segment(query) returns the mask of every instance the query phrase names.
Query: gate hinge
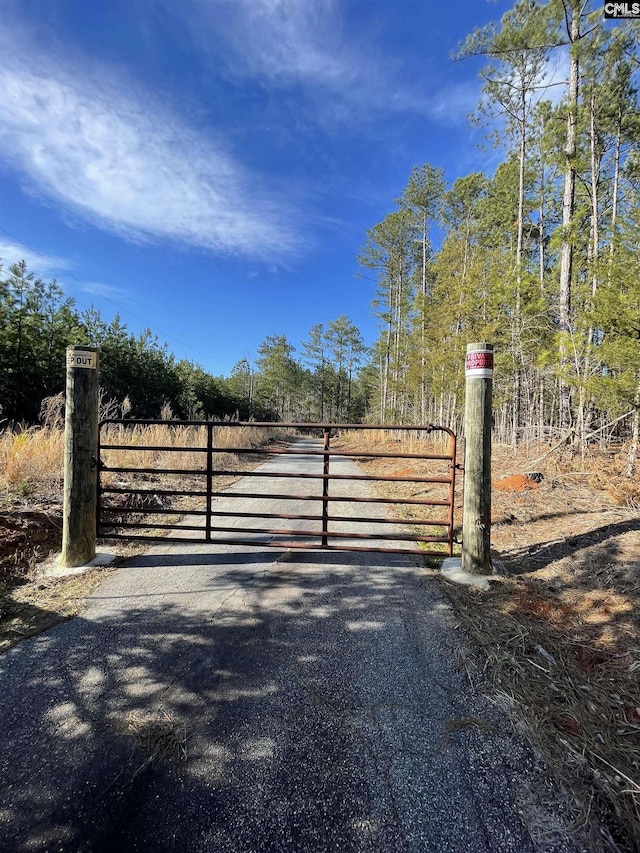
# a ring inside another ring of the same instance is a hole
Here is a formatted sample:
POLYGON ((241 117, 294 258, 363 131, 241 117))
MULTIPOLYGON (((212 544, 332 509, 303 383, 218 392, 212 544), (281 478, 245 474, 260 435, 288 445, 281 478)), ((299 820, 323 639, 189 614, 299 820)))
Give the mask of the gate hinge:
POLYGON ((105 470, 107 466, 105 464, 101 459, 96 459, 96 456, 93 454, 91 454, 91 465, 90 470, 95 470, 97 464, 98 470, 105 470))
POLYGON ((464 469, 464 465, 461 463, 456 463, 453 467, 457 470, 463 471, 464 469))

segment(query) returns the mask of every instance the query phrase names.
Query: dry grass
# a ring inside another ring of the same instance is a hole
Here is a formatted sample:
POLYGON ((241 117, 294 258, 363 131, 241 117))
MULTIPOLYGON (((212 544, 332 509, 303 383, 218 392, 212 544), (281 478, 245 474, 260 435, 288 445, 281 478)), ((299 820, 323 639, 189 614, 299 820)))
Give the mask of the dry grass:
MULTIPOLYGON (((64 432, 57 425, 24 429, 6 430, 0 433, 0 499, 9 500, 29 499, 33 503, 61 502, 64 447, 64 432)), ((201 471, 206 469, 206 454, 194 448, 207 448, 206 428, 176 426, 168 424, 141 426, 110 425, 102 431, 101 443, 123 445, 123 450, 103 452, 102 459, 107 466, 142 468, 182 468, 201 471), (185 449, 175 450, 146 451, 143 446, 159 446, 185 449)), ((275 424, 273 428, 221 427, 214 429, 214 447, 224 449, 237 447, 248 451, 288 438, 275 424)), ((231 472, 238 467, 238 457, 233 452, 214 453, 214 467, 231 472)), ((107 472, 104 476, 106 485, 114 478, 107 472)))
MULTIPOLYGON (((61 494, 64 450, 64 434, 61 428, 48 426, 6 430, 0 433, 0 490, 6 497, 35 498, 61 494)), ((124 467, 176 467, 202 470, 206 469, 206 454, 195 452, 192 448, 206 448, 206 428, 174 426, 169 424, 128 427, 121 425, 109 425, 102 433, 101 440, 103 444, 120 444, 127 448, 123 451, 105 451, 102 458, 106 464, 124 467), (140 448, 146 446, 184 447, 184 452, 168 451, 145 451, 140 448)), ((251 450, 285 438, 283 433, 275 424, 273 428, 221 427, 215 429, 214 446, 221 449, 236 447, 251 450)), ((237 456, 231 453, 222 452, 214 455, 214 466, 231 471, 237 466, 237 456)))
POLYGON ((344 431, 340 432, 340 441, 344 442, 345 446, 350 445, 355 449, 377 451, 384 449, 391 451, 414 453, 422 453, 426 447, 437 453, 445 453, 449 451, 450 445, 450 437, 446 432, 435 431, 431 433, 421 430, 387 430, 365 429, 361 430, 344 431))
POLYGON ((7 495, 29 498, 40 493, 60 492, 62 488, 62 480, 64 445, 64 437, 61 430, 34 427, 26 430, 7 430, 0 434, 0 489, 7 495))
MULTIPOLYGON (((103 430, 101 441, 104 445, 118 445, 125 449, 115 451, 106 450, 102 452, 102 461, 108 466, 143 468, 178 468, 200 471, 206 470, 207 429, 203 426, 194 427, 166 424, 129 427, 124 424, 109 426, 103 430), (144 446, 151 447, 174 448, 171 450, 144 450, 144 446)), ((275 426, 271 428, 238 426, 214 428, 214 448, 222 451, 213 455, 213 467, 219 470, 232 471, 238 467, 238 456, 229 450, 236 447, 248 451, 285 438, 284 433, 275 426)))
MULTIPOLYGON (((167 423, 145 426, 114 425, 107 428, 102 437, 102 445, 119 445, 117 450, 102 450, 101 459, 107 469, 101 472, 102 486, 123 489, 135 489, 141 486, 147 492, 178 488, 200 491, 204 488, 203 474, 207 469, 207 428, 167 423), (192 471, 194 475, 178 475, 162 473, 162 469, 192 471), (110 467, 131 468, 129 472, 108 471, 110 467), (137 474, 136 469, 148 469, 137 474)), ((251 470, 263 462, 265 457, 251 451, 291 440, 292 436, 277 427, 250 427, 241 425, 214 427, 213 446, 218 451, 212 454, 213 477, 212 484, 214 491, 223 491, 238 479, 237 470, 251 470)), ((136 529, 138 535, 158 535, 159 528, 153 529, 153 525, 177 524, 175 514, 158 514, 158 510, 166 509, 179 510, 185 513, 205 510, 205 500, 201 497, 170 497, 160 494, 118 494, 106 493, 103 499, 106 514, 115 531, 121 521, 129 520, 148 524, 150 529, 136 529), (135 519, 125 517, 132 512, 136 513, 135 519), (149 509, 146 520, 142 512, 149 509)))
POLYGON ((188 739, 187 731, 185 725, 161 706, 157 711, 152 712, 148 711, 142 712, 132 711, 128 716, 124 727, 125 733, 134 737, 137 741, 144 756, 144 760, 135 772, 134 777, 138 775, 153 763, 160 759, 175 756, 180 760, 185 760, 187 756, 186 746, 188 739))
POLYGON ((87 594, 113 572, 113 569, 97 568, 81 574, 65 578, 31 577, 18 584, 0 581, 0 654, 27 637, 40 633, 56 624, 71 618, 82 611, 87 594))
MULTIPOLYGON (((582 462, 565 453, 537 462, 545 477, 536 490, 517 493, 493 492, 493 544, 508 575, 493 584, 490 594, 451 591, 466 622, 486 651, 493 683, 532 726, 547 757, 573 791, 585 819, 595 813, 609 829, 593 836, 594 849, 633 851, 640 849, 640 518, 637 510, 640 482, 622 476, 626 453, 592 455, 582 462)), ((494 475, 512 475, 518 462, 507 449, 495 453, 494 475)), ((531 457, 521 461, 521 470, 531 471, 531 457)))
MULTIPOLYGON (((613 580, 619 592, 568 589, 569 583, 562 582, 554 595, 538 576, 500 578, 488 593, 474 593, 466 588, 446 587, 459 618, 471 632, 481 648, 481 674, 475 661, 466 661, 470 677, 481 682, 488 676, 495 696, 526 720, 537 744, 556 773, 572 791, 585 825, 591 812, 599 817, 611 836, 600 836, 597 827, 593 826, 593 849, 635 850, 640 839, 640 789, 638 785, 640 752, 640 709, 637 683, 640 661, 638 626, 630 607, 631 596, 637 599, 637 588, 627 588, 621 576, 613 580)), ((589 586, 612 580, 610 573, 608 578, 589 578, 589 586)))

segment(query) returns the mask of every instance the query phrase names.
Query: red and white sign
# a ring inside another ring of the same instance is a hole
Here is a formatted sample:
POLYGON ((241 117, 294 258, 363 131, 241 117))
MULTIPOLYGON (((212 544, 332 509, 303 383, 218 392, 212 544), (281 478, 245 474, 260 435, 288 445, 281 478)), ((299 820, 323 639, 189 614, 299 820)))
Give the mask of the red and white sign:
POLYGON ((492 378, 493 374, 494 355, 492 350, 478 350, 466 353, 465 370, 465 377, 492 378))

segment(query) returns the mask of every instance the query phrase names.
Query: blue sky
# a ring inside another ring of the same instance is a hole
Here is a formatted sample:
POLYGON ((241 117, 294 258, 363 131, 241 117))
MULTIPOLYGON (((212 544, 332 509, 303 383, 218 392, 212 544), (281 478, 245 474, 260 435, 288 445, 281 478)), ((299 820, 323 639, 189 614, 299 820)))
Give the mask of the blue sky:
POLYGON ((479 149, 483 136, 466 119, 481 95, 477 61, 453 62, 449 56, 473 28, 501 17, 512 2, 409 0, 4 0, 0 7, 0 254, 6 265, 23 256, 41 278, 56 278, 81 309, 94 304, 108 320, 117 312, 133 333, 150 326, 177 356, 197 361, 214 374, 228 374, 236 360, 254 356, 266 335, 284 334, 297 349, 312 325, 347 313, 371 344, 377 332, 370 306, 375 282, 358 276, 357 255, 368 229, 390 212, 413 167, 428 162, 444 168, 448 183, 473 170, 495 168, 497 153, 479 149))

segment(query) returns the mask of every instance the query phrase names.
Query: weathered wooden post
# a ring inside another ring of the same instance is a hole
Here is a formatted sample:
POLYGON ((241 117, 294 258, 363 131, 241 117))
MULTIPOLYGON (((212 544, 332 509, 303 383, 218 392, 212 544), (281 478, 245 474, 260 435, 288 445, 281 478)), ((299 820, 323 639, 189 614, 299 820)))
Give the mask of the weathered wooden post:
POLYGON ((63 526, 61 564, 66 567, 75 567, 83 565, 94 559, 96 552, 97 464, 98 441, 99 375, 98 367, 99 353, 96 348, 81 346, 67 347, 64 473, 63 526))
POLYGON ((491 439, 492 417, 493 349, 491 343, 482 342, 468 344, 465 365, 466 388, 465 411, 465 442, 462 545, 461 568, 468 572, 490 573, 492 568, 490 550, 491 501, 491 439))

